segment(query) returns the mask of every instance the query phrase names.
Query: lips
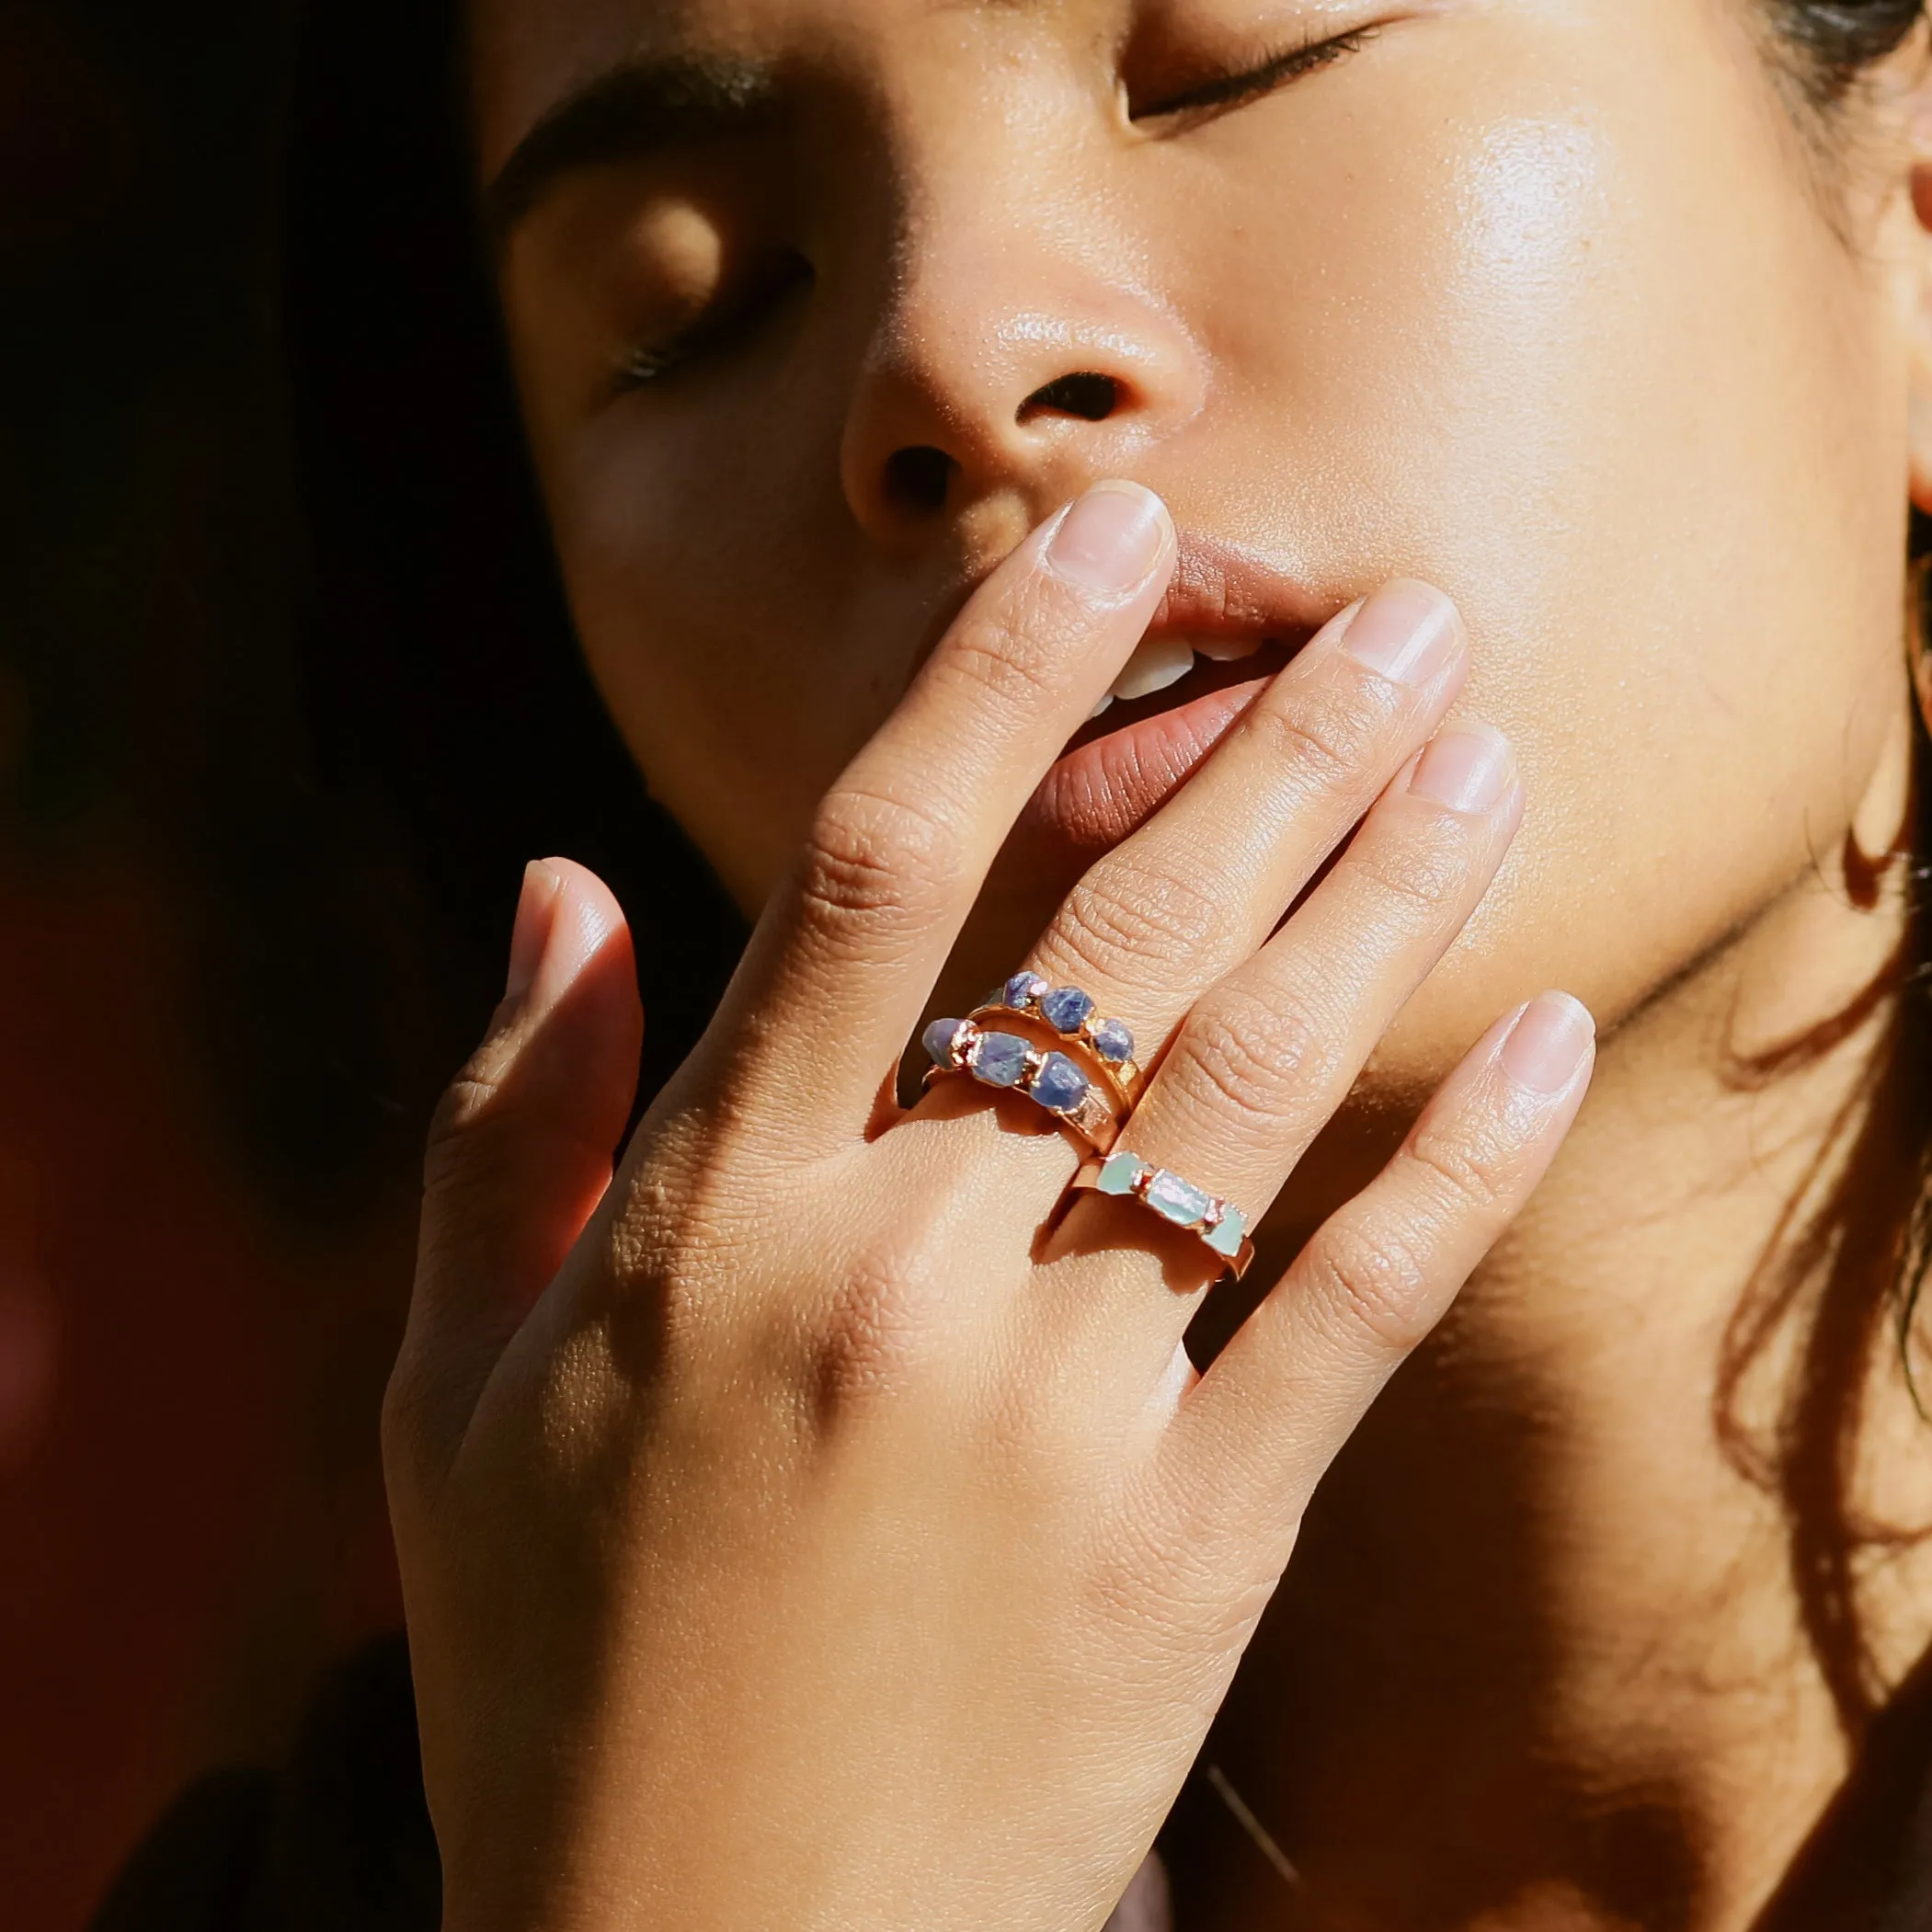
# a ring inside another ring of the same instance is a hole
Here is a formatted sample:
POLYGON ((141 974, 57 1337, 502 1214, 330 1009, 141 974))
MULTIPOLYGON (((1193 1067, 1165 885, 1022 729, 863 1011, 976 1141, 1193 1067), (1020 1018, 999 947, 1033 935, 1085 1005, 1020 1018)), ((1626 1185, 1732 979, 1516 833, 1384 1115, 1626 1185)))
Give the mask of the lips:
POLYGON ((1281 669, 1347 600, 1322 595, 1240 546, 1197 532, 1181 532, 1174 577, 1142 642, 1110 693, 1046 775, 1023 816, 1015 836, 1056 873, 1074 871, 1124 839, 1175 793, 1281 669))

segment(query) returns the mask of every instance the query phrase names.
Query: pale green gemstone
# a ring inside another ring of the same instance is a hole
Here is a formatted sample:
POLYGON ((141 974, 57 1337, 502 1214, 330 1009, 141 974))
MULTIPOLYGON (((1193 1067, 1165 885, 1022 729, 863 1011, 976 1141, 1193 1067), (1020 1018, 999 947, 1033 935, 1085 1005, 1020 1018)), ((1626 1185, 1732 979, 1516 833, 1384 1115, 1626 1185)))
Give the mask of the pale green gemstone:
POLYGON ((1102 1167, 1096 1184, 1099 1193, 1115 1195, 1128 1195, 1134 1193, 1147 1165, 1137 1156, 1128 1152, 1116 1152, 1107 1159, 1102 1167))
POLYGON ((1204 1191, 1165 1170, 1157 1172, 1148 1185, 1144 1197, 1149 1206, 1178 1226, 1193 1229, 1202 1222, 1212 1204, 1212 1197, 1204 1191))
POLYGON ((1218 1225, 1205 1234, 1206 1245, 1228 1260, 1237 1259, 1245 1232, 1244 1218, 1239 1209, 1224 1206, 1222 1218, 1218 1225))

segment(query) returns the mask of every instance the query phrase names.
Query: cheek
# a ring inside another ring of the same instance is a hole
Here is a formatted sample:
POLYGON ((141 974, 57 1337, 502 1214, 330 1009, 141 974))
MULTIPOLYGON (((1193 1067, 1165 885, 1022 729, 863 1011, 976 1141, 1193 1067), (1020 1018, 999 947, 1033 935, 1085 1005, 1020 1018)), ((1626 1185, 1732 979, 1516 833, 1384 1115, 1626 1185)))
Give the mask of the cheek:
POLYGON ((801 487, 800 477, 827 465, 804 409, 760 434, 723 433, 714 417, 681 448, 675 420, 643 437, 620 406, 542 463, 566 585, 591 671, 654 795, 672 811, 748 910, 760 905, 789 862, 813 805, 891 707, 917 633, 902 611, 894 623, 873 613, 851 564, 850 534, 832 517, 838 503, 801 487), (880 649, 834 648, 839 638, 875 639, 880 649))
POLYGON ((1284 313, 1251 275, 1225 354, 1256 372, 1249 474, 1267 477, 1275 528, 1316 532, 1365 581, 1399 571, 1432 577, 1462 600, 1477 646, 1467 709, 1492 717, 1516 740, 1530 799, 1526 829, 1501 886, 1413 1015, 1407 1035, 1436 1065, 1508 1000, 1563 983, 1612 1021, 1837 848, 1902 692, 1898 635, 1903 541, 1903 369, 1878 279, 1820 219, 1764 78, 1686 28, 1675 51, 1663 22, 1640 71, 1598 50, 1584 69, 1575 49, 1500 50, 1480 71, 1435 90, 1458 115, 1414 113, 1412 140, 1366 146, 1306 197, 1326 217, 1276 217, 1275 258, 1321 263, 1284 313))

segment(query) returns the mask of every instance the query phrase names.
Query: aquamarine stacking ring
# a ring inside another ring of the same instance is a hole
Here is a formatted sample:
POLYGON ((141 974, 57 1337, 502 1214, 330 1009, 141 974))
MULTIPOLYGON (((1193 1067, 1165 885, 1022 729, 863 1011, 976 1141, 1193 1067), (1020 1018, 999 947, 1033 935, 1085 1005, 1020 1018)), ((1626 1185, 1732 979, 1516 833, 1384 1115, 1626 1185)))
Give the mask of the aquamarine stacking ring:
POLYGON ((1078 1136, 1089 1148, 1103 1156, 1114 1148, 1126 1114, 1084 1069, 1064 1053, 1043 1048, 1017 1035, 987 1029, 973 1020, 945 1018, 933 1022, 921 1037, 933 1064, 926 1075, 926 1084, 951 1074, 968 1075, 989 1088, 1022 1093, 1078 1136))
POLYGON ((1101 1015, 1092 997, 1075 986, 1056 986, 1037 973, 1020 972, 1010 978, 970 1016, 977 1022, 1009 1015, 1037 1021, 1089 1057, 1123 1112, 1131 1112, 1145 1087, 1145 1074, 1135 1059, 1136 1044, 1133 1033, 1124 1022, 1101 1015))
POLYGON ((1172 1225, 1195 1235, 1221 1263, 1224 1275, 1238 1280, 1246 1273, 1255 1255, 1246 1217, 1239 1208, 1133 1153, 1122 1149, 1085 1164, 1073 1183, 1075 1190, 1137 1200, 1172 1225))

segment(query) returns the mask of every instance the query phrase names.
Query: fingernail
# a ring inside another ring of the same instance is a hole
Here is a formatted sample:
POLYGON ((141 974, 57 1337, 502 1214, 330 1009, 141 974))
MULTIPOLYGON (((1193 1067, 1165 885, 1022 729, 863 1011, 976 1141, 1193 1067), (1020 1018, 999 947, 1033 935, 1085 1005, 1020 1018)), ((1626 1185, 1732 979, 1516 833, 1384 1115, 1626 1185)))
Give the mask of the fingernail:
POLYGON ((1446 594, 1423 581, 1400 579, 1384 586, 1367 600, 1348 625, 1343 637, 1344 647, 1357 660, 1382 676, 1403 685, 1422 686, 1435 680, 1461 648, 1462 629, 1457 607, 1446 594))
POLYGON ((1155 568, 1168 540, 1170 522, 1164 505, 1151 491, 1128 481, 1108 481, 1094 486, 1067 510, 1046 550, 1046 561, 1058 577, 1090 592, 1116 595, 1138 588, 1155 568))
POLYGON ((1476 722, 1446 727, 1426 748, 1411 779, 1410 793, 1464 815, 1488 812, 1502 800, 1515 775, 1515 760, 1508 740, 1492 727, 1476 722))
POLYGON ((1546 992, 1531 1003, 1521 1015, 1501 1050, 1503 1069, 1518 1084, 1538 1094, 1552 1095, 1565 1091, 1574 1080, 1595 1041, 1594 1017, 1580 1001, 1563 992, 1546 992))
POLYGON ((526 865, 514 922, 505 1000, 520 1000, 528 993, 541 964, 554 920, 557 899, 563 883, 555 871, 540 861, 526 865))

